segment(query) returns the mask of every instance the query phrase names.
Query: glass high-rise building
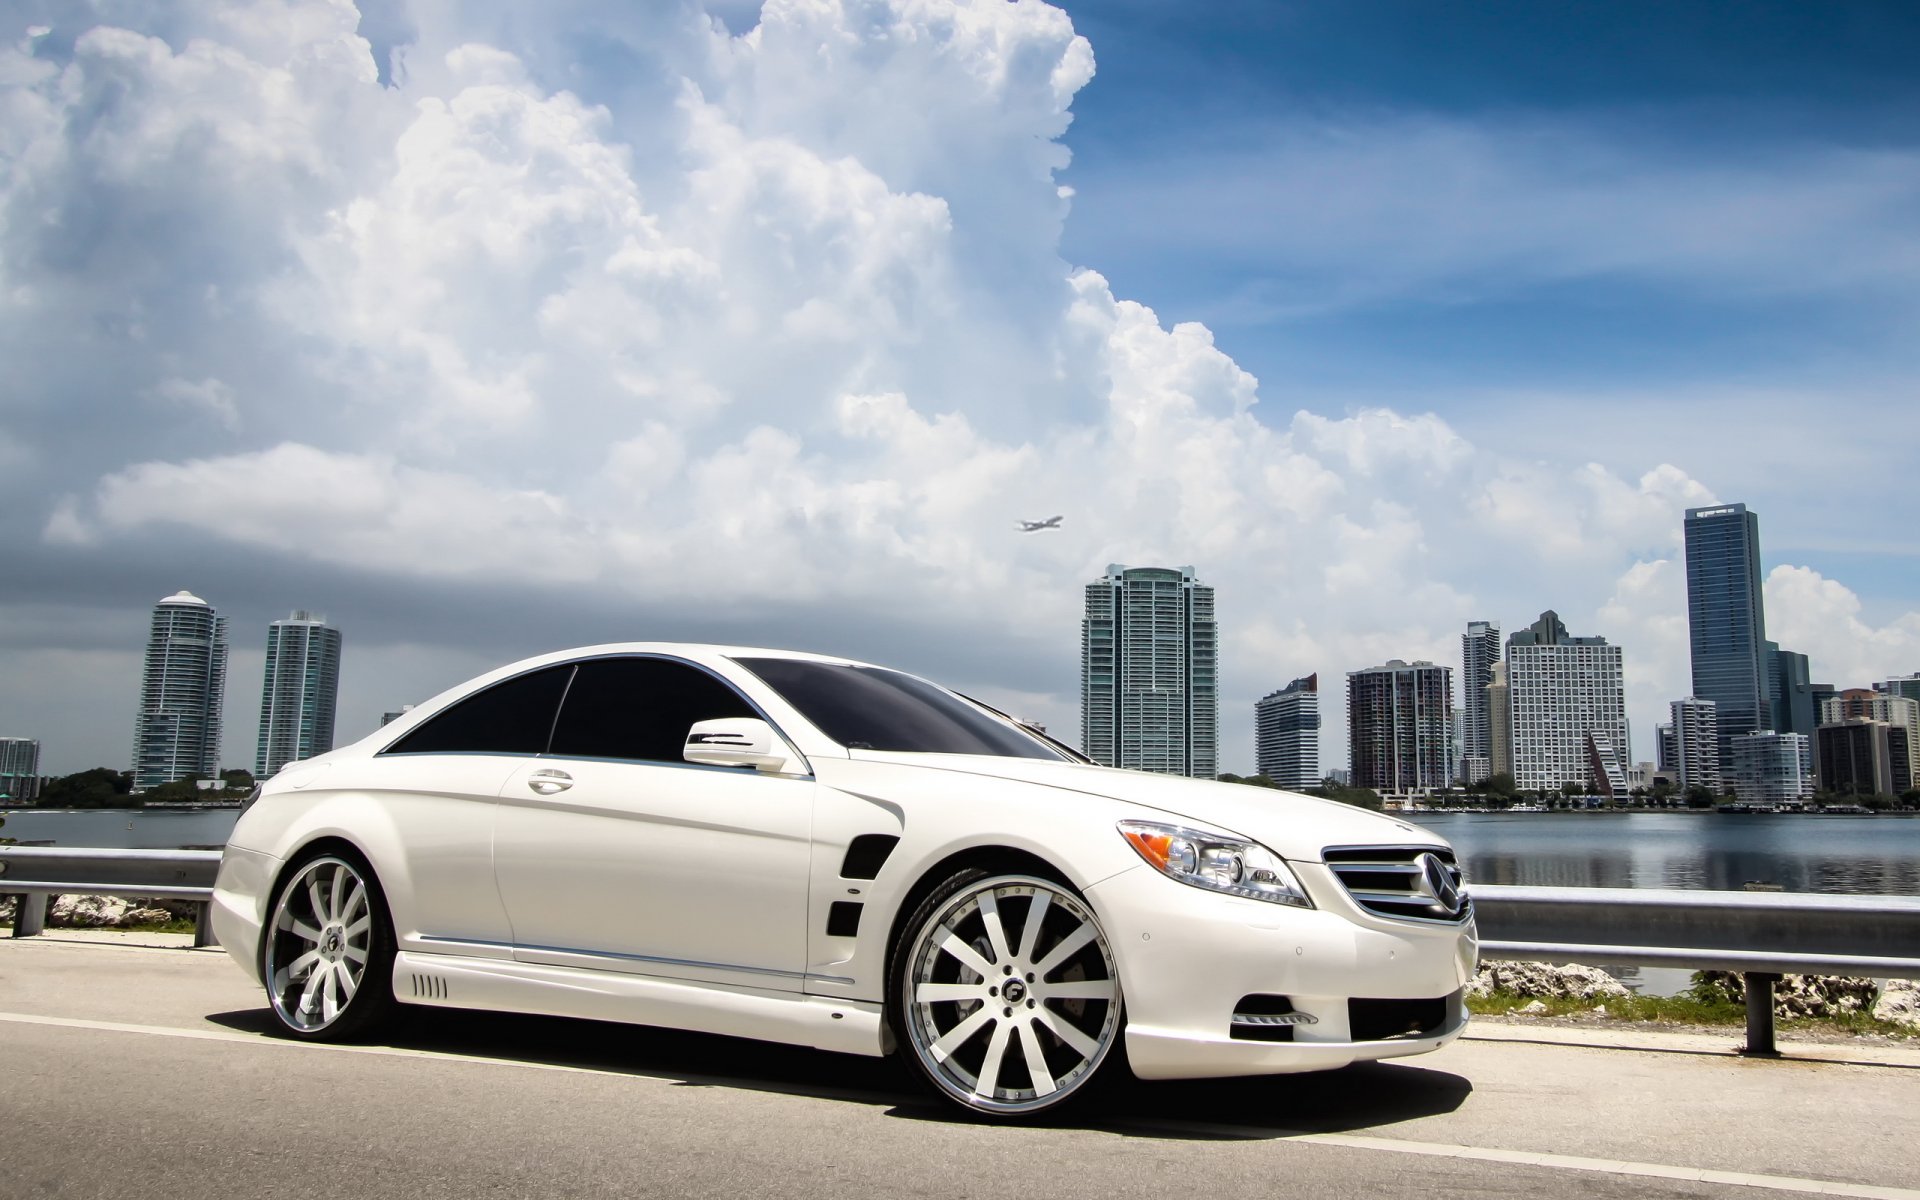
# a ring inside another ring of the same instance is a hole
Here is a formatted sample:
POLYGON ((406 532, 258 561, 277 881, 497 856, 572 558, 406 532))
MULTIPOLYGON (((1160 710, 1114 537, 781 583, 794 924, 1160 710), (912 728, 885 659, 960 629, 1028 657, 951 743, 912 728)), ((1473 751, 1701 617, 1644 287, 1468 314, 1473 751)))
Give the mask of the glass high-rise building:
POLYGON ((1193 568, 1130 568, 1114 563, 1103 577, 1087 586, 1082 652, 1082 744, 1085 754, 1104 765, 1212 779, 1218 774, 1218 662, 1213 589, 1197 580, 1193 568))
POLYGON ((1765 626, 1757 515, 1738 503, 1686 510, 1684 523, 1685 553, 1693 697, 1715 702, 1721 762, 1729 760, 1731 737, 1772 727, 1774 663, 1769 660, 1765 626))
POLYGON ((1382 666, 1348 673, 1348 706, 1351 785, 1391 793, 1418 793, 1451 786, 1453 779, 1452 743, 1453 721, 1451 668, 1422 661, 1409 664, 1401 660, 1391 660, 1382 666))
MULTIPOLYGON (((1487 688, 1493 681, 1494 666, 1501 658, 1500 627, 1497 622, 1471 621, 1462 637, 1462 705, 1459 716, 1462 759, 1486 759, 1490 769, 1493 756, 1491 703, 1487 688)), ((1463 778, 1471 773, 1462 771, 1463 778)))
POLYGON ((207 602, 183 590, 159 602, 153 610, 144 666, 132 768, 134 790, 141 791, 191 776, 212 777, 218 772, 228 648, 224 621, 207 602))
POLYGON ((1255 703, 1256 764, 1258 772, 1282 787, 1297 790, 1319 785, 1322 780, 1319 764, 1319 734, 1321 723, 1316 673, 1292 682, 1255 703))
POLYGON ((0 737, 0 802, 7 804, 32 804, 39 795, 38 765, 40 745, 36 739, 17 737, 0 737))
POLYGON ((330 750, 333 745, 341 646, 341 632, 310 612, 295 611, 289 618, 273 622, 269 627, 255 768, 256 778, 268 778, 288 762, 306 759, 330 750))
POLYGON ((1773 663, 1772 730, 1781 733, 1796 733, 1811 738, 1819 723, 1819 715, 1810 674, 1809 658, 1804 654, 1776 648, 1772 651, 1773 663))

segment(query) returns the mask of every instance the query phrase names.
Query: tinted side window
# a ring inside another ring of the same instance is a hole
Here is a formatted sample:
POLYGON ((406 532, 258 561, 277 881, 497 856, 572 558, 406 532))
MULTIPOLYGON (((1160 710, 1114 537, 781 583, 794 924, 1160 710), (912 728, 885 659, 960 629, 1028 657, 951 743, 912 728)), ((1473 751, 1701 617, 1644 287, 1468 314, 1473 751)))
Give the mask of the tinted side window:
POLYGON ((697 721, 726 717, 758 717, 758 713, 726 684, 704 671, 680 662, 646 658, 612 658, 583 661, 565 699, 549 752, 561 755, 680 763, 689 728, 697 721))
POLYGON ((385 753, 473 752, 524 755, 544 754, 560 702, 575 666, 564 663, 505 680, 461 701, 402 738, 385 753))

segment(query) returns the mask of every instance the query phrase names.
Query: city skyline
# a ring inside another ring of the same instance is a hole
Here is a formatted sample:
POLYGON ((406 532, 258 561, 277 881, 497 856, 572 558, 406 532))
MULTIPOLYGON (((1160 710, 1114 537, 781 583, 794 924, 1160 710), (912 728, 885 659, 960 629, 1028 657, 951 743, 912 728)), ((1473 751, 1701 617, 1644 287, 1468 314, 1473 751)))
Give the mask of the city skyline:
MULTIPOLYGON (((1306 670, 1328 678, 1393 657, 1452 662, 1466 620, 1524 621, 1546 607, 1622 646, 1634 729, 1688 692, 1679 511, 1737 499, 1767 514, 1766 631, 1839 687, 1920 669, 1920 546, 1898 505, 1862 505, 1834 480, 1904 478, 1920 426, 1909 392, 1920 289, 1897 253, 1920 229, 1915 18, 1888 7, 1825 25, 1809 10, 1592 6, 1527 18, 1502 5, 1439 17, 1427 6, 952 2, 776 5, 751 3, 563 6, 530 23, 474 5, 209 4, 48 7, 6 44, 5 98, 22 122, 0 173, 13 374, 1 423, 0 733, 41 739, 43 771, 74 771, 124 758, 147 604, 189 582, 243 629, 311 604, 352 628, 355 652, 341 679, 340 738, 368 733, 381 713, 529 652, 630 638, 786 645, 897 665, 1072 730, 1079 586, 1110 562, 1197 562, 1220 594, 1222 767, 1251 769, 1254 702, 1306 670), (1023 537, 1017 519, 1062 513, 1060 528, 1023 537)), ((249 636, 231 648, 227 715, 250 725, 263 649, 249 636)), ((1345 761, 1345 726, 1327 725, 1323 761, 1345 761)), ((250 762, 236 723, 224 757, 250 762)))

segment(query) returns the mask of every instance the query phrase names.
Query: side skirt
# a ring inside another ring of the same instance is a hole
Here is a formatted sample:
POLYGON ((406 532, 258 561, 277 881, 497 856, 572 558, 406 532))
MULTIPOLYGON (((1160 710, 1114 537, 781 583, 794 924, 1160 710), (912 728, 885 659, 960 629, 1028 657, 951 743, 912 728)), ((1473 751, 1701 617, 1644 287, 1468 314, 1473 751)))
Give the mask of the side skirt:
POLYGON ((512 961, 401 951, 395 957, 393 985, 395 999, 410 1004, 536 1014, 656 1026, 805 1046, 837 1052, 876 1056, 884 1054, 882 1005, 867 1002, 512 961))

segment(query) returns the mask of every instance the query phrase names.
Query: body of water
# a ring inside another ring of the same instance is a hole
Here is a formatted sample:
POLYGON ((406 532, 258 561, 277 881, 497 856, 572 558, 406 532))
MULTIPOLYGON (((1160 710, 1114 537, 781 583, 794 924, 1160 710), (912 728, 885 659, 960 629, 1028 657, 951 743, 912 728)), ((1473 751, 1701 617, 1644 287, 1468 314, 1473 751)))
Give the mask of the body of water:
POLYGON ((0 838, 11 838, 22 844, 113 848, 165 849, 223 847, 239 814, 238 808, 196 810, 141 809, 137 810, 94 809, 68 810, 53 809, 11 810, 0 814, 6 823, 0 827, 0 838))
MULTIPOLYGON (((1749 882, 1770 883, 1792 892, 1920 895, 1920 817, 1646 813, 1614 814, 1408 814, 1410 820, 1447 838, 1459 850, 1470 881, 1498 884, 1739 890, 1749 882)), ((100 847, 171 848, 222 846, 239 812, 232 808, 208 810, 24 810, 8 812, 0 835, 25 843, 100 847)))
POLYGON ((1740 890, 1750 882, 1777 885, 1782 891, 1845 894, 1920 895, 1920 818, 1896 816, 1670 813, 1647 812, 1616 814, 1407 814, 1412 822, 1446 837, 1457 849, 1470 882, 1571 887, 1623 887, 1740 890))

